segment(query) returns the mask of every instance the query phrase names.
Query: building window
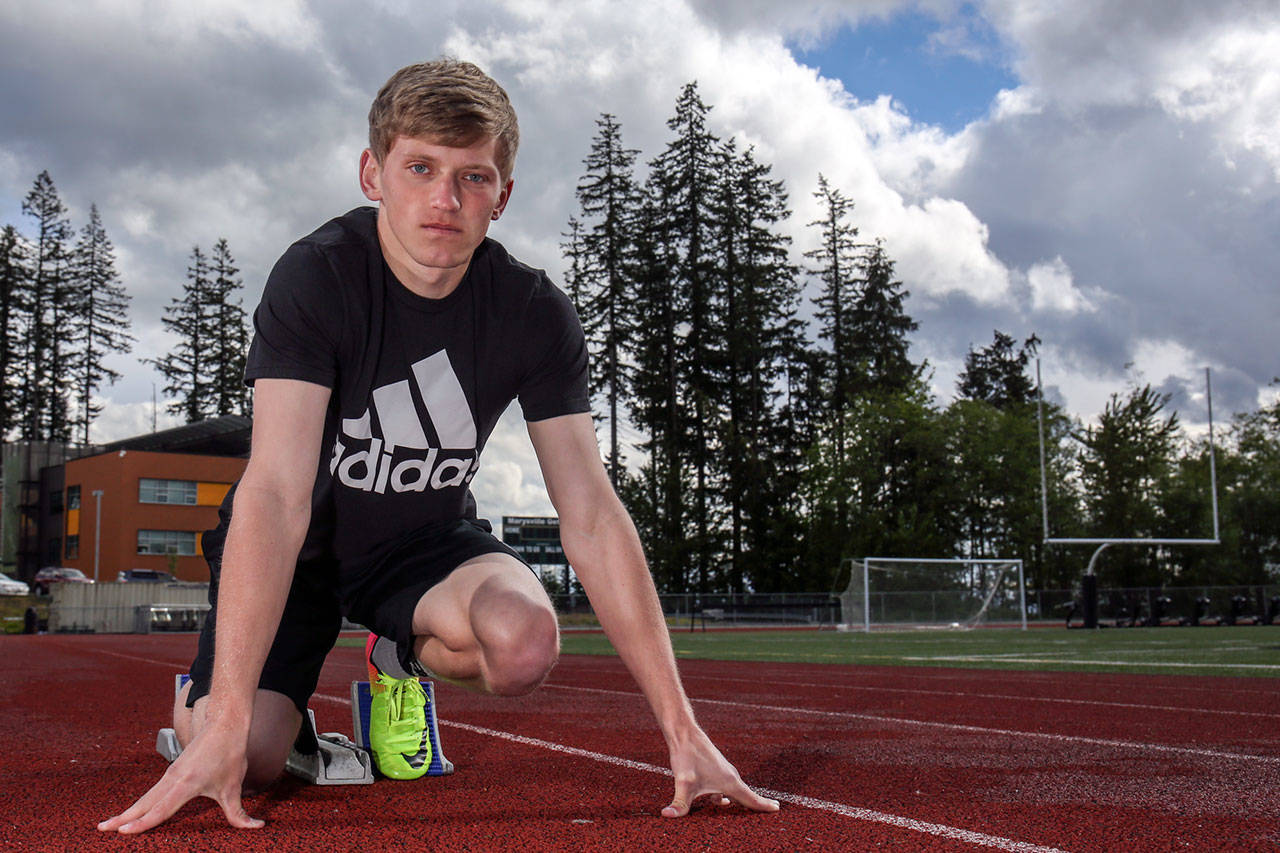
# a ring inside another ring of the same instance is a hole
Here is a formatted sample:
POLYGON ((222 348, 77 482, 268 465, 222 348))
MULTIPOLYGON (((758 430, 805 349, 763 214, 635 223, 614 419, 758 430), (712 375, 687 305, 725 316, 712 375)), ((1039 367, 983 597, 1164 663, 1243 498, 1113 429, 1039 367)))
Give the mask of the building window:
POLYGON ((192 505, 197 505, 198 484, 194 481, 168 480, 149 478, 140 478, 139 501, 143 503, 150 503, 192 505))
POLYGON ((45 552, 45 559, 44 564, 47 566, 57 566, 61 563, 60 555, 62 551, 62 541, 61 537, 54 537, 48 540, 45 552))
POLYGON ((78 559, 79 555, 79 535, 68 535, 66 539, 65 557, 70 560, 78 559))
POLYGON ((77 485, 67 487, 66 494, 66 507, 70 510, 75 510, 80 508, 81 504, 81 487, 77 485))
POLYGON ((181 556, 194 556, 196 552, 196 533, 191 531, 138 530, 137 554, 175 554, 181 556))

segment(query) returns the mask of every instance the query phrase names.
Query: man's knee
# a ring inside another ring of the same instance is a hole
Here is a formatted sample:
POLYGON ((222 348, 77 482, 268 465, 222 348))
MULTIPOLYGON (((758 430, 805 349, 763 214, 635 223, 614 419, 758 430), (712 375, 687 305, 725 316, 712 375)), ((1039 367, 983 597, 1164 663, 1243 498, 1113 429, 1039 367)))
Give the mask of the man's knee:
POLYGON ((547 676, 557 660, 559 649, 558 625, 554 612, 547 601, 533 599, 518 590, 482 588, 475 603, 473 614, 475 632, 482 649, 487 687, 491 692, 501 695, 522 695, 538 687, 547 676))

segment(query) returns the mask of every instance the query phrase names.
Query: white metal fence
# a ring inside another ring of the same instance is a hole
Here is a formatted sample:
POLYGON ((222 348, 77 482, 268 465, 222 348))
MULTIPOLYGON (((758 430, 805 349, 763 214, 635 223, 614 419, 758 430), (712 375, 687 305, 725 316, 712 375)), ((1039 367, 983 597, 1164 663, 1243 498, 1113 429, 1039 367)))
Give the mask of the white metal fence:
POLYGON ((208 583, 128 583, 112 582, 91 584, 77 583, 53 584, 48 625, 49 632, 102 633, 149 633, 153 631, 191 631, 199 629, 208 610, 208 583))

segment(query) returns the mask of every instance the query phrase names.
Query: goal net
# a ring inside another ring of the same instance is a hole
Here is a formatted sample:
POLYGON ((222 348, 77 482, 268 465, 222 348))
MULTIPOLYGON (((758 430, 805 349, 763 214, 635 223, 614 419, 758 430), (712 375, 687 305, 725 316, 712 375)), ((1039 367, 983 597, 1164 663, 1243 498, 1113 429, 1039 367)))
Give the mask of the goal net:
POLYGON ((970 629, 981 625, 1008 624, 1026 628, 1026 611, 1022 561, 1015 559, 934 559, 867 557, 859 560, 847 559, 843 568, 848 571, 849 582, 841 596, 841 624, 844 630, 862 631, 925 628, 970 629))

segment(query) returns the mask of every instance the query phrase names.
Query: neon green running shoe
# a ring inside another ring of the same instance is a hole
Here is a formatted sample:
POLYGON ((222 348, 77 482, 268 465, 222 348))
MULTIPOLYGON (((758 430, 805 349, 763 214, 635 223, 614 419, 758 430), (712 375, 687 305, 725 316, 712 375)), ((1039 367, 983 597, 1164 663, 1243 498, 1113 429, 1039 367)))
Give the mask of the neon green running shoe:
POLYGON ((432 746, 426 722, 427 697, 417 678, 398 679, 383 673, 378 673, 377 680, 370 683, 371 705, 369 736, 370 751, 379 770, 386 777, 398 780, 417 779, 427 774, 432 760, 432 746))

